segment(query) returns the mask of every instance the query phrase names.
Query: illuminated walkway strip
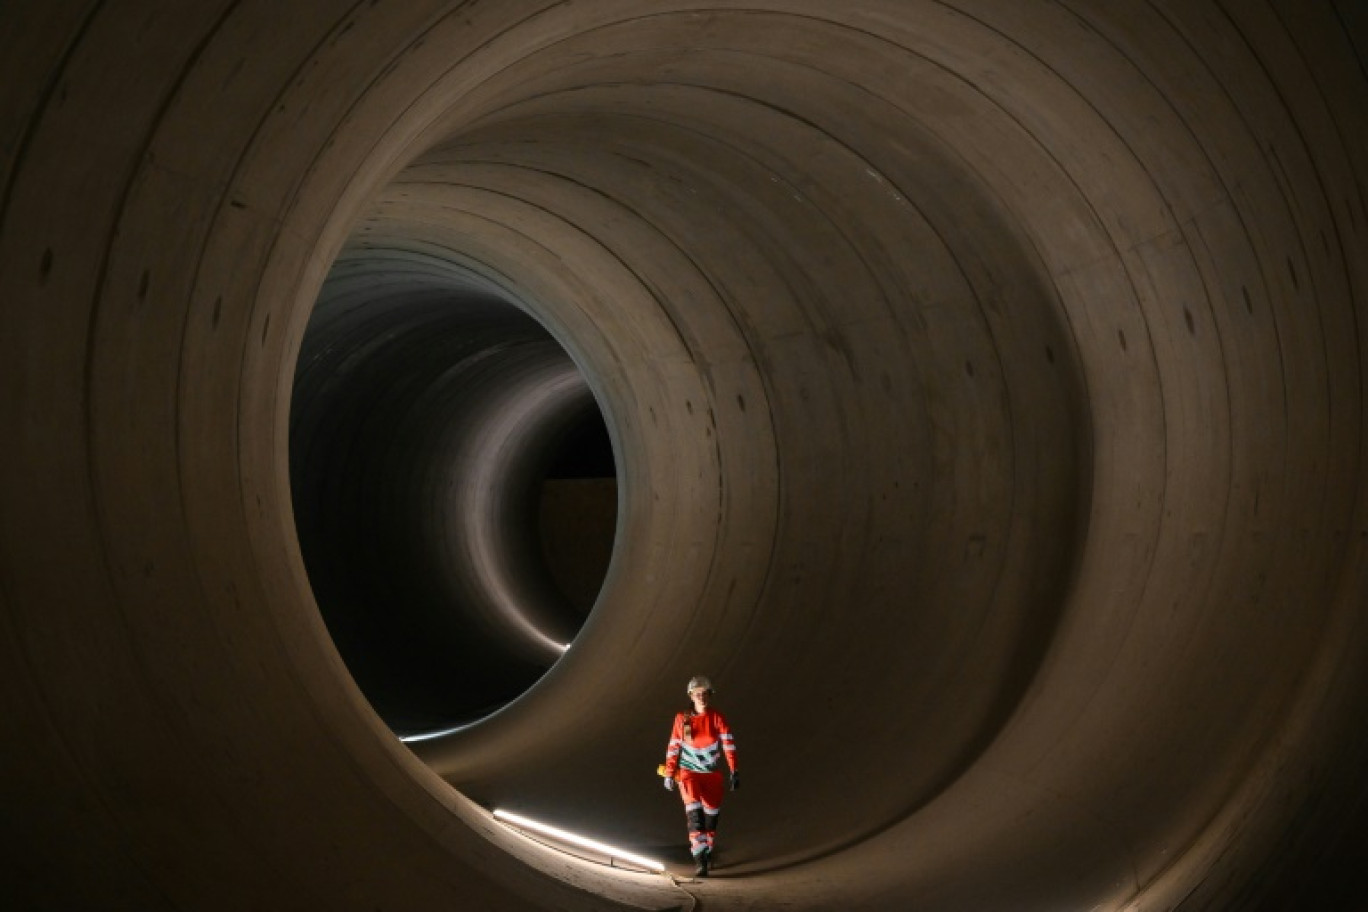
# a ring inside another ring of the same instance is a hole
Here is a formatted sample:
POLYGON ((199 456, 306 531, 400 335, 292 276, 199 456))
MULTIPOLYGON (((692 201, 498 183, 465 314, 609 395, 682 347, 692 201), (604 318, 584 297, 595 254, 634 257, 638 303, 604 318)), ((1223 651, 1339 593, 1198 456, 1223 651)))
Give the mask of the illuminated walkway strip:
POLYGON ((497 818, 518 827, 553 837, 564 842, 599 852, 613 859, 620 859, 638 865, 655 872, 663 872, 665 869, 663 864, 569 832, 501 810, 496 810, 492 813, 497 818))
POLYGON ((463 724, 451 728, 429 732, 407 735, 398 736, 400 741, 404 743, 414 743, 437 739, 457 732, 469 727, 469 724, 463 724))

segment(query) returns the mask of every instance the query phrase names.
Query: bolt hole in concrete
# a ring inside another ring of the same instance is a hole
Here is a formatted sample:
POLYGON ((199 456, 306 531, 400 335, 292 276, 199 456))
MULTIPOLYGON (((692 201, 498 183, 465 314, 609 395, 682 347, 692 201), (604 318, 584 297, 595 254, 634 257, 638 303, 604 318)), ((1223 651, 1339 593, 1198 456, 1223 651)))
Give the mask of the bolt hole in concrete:
POLYGON ((534 318, 442 260, 371 248, 344 252, 325 283, 300 351, 292 400, 290 465, 296 525, 309 579, 330 634, 358 685, 390 728, 403 738, 421 737, 481 719, 530 688, 569 646, 594 604, 612 551, 616 513, 616 473, 607 427, 585 380, 568 354, 534 318))

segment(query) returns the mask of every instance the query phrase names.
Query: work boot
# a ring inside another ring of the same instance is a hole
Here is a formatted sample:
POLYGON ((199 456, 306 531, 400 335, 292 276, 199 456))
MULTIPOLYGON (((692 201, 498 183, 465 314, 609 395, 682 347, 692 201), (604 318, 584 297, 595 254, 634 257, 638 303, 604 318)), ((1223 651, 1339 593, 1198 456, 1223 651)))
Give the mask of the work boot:
POLYGON ((696 863, 695 876, 700 877, 707 877, 709 872, 711 857, 711 851, 706 849, 696 855, 696 863))

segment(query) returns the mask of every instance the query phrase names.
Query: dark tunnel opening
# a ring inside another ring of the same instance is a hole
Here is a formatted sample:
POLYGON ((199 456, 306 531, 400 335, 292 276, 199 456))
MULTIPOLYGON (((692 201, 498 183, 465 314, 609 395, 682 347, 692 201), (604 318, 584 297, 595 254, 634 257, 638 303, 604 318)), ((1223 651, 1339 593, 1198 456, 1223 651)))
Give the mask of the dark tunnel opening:
POLYGON ((537 491, 537 527, 546 567, 558 588, 581 618, 587 618, 602 586, 611 556, 617 516, 617 476, 610 435, 601 413, 596 408, 571 425, 551 453, 550 462, 537 491))
POLYGON ((616 517, 617 480, 610 436, 602 414, 574 362, 543 326, 509 301, 486 291, 452 286, 449 277, 402 275, 369 259, 342 259, 326 284, 303 341, 292 396, 289 449, 292 498, 302 556, 322 617, 349 671, 378 714, 400 737, 418 737, 481 719, 527 691, 566 650, 592 609, 611 557, 616 517))

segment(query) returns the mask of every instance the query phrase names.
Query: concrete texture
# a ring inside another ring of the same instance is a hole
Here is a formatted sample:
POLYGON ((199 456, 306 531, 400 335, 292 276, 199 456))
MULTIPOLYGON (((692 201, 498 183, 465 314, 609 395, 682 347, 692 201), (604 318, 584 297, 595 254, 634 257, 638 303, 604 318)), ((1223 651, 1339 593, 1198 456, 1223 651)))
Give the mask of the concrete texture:
POLYGON ((28 909, 621 909, 1245 910, 1365 908, 1368 512, 1364 384, 1368 147, 1368 13, 1358 0, 895 0, 719 2, 493 0, 338 3, 21 0, 0 7, 0 485, 1 906, 28 909), (617 536, 601 595, 570 650, 506 709, 456 734, 404 747, 346 667, 310 585, 294 506, 308 478, 333 479, 419 542, 435 527, 490 554, 405 575, 425 597, 472 584, 494 607, 541 612, 552 602, 474 579, 534 564, 512 507, 479 512, 417 495, 489 471, 473 496, 514 497, 567 410, 547 406, 503 452, 486 431, 549 402, 547 370, 565 353, 607 422, 617 468, 617 536), (708 672, 737 731, 747 783, 723 812, 718 877, 686 886, 568 858, 504 830, 485 813, 496 805, 644 847, 679 843, 683 816, 652 774, 689 674, 708 672), (558 342, 544 358, 496 360, 510 384, 444 386, 421 368, 477 331, 444 311, 475 299, 530 313, 558 342), (352 372, 387 380, 292 408, 314 304, 335 308, 352 372), (390 449, 320 420, 349 404, 368 415, 409 407, 390 449), (385 367, 359 325, 416 341, 385 367), (391 461, 357 473, 341 452, 391 461))

